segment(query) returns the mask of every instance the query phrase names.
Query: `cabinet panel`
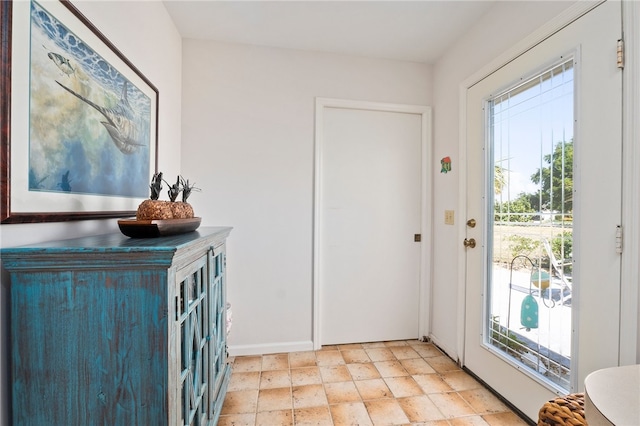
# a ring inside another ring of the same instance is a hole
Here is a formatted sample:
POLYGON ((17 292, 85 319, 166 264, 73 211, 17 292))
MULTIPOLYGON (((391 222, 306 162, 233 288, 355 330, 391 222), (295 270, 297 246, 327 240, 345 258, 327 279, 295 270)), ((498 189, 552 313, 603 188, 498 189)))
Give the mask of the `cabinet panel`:
POLYGON ((12 331, 12 359, 14 382, 13 424, 46 424, 87 425, 105 422, 109 424, 122 424, 132 418, 129 409, 133 410, 137 424, 155 424, 157 414, 139 407, 160 407, 159 412, 167 411, 167 381, 162 379, 167 363, 166 328, 166 294, 159 294, 158 287, 153 285, 160 277, 152 271, 142 271, 138 273, 108 273, 97 271, 55 273, 45 272, 26 275, 27 280, 18 284, 12 281, 11 295, 12 331), (52 410, 44 410, 32 400, 31 395, 38 395, 52 410), (80 400, 87 408, 77 410, 80 400), (144 345, 132 344, 144 340, 144 345))

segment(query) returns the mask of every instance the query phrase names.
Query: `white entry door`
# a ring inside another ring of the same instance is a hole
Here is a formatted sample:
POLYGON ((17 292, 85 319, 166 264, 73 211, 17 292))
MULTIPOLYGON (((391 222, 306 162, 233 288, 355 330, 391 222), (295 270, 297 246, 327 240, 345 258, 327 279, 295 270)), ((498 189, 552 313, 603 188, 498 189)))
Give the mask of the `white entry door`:
POLYGON ((319 318, 319 344, 334 344, 418 338, 420 330, 421 292, 421 258, 423 244, 419 241, 425 220, 422 214, 423 195, 426 185, 423 168, 427 119, 427 109, 364 103, 337 103, 328 101, 318 103, 318 120, 316 188, 316 278, 319 318))
POLYGON ((616 45, 621 36, 621 2, 605 2, 467 90, 467 159, 467 194, 467 219, 476 219, 476 227, 466 227, 466 302, 464 365, 534 420, 542 404, 555 395, 581 391, 585 376, 596 369, 618 365, 620 318, 620 257, 616 245, 616 231, 621 219, 622 109, 622 72, 616 65, 616 45))

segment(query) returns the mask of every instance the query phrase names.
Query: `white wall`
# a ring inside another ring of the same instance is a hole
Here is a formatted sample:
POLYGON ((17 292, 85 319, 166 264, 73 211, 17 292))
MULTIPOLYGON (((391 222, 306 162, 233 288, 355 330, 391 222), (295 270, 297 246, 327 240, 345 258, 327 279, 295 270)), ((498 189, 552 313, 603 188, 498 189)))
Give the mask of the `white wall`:
MULTIPOLYGON (((180 173, 180 145, 181 77, 182 69, 181 56, 182 40, 161 2, 129 1, 125 3, 106 1, 84 1, 74 0, 73 4, 159 89, 159 169, 171 176, 180 173)), ((42 224, 20 224, 0 225, 0 245, 6 247, 64 238, 117 231, 116 219, 111 220, 42 224)), ((7 295, 7 275, 3 270, 0 298, 0 380, 0 425, 8 424, 9 385, 8 364, 7 295)))
POLYGON ((314 98, 324 97, 423 105, 431 105, 431 67, 421 64, 214 42, 185 40, 183 46, 183 121, 182 168, 203 191, 190 197, 197 216, 202 216, 204 225, 233 225, 228 248, 228 298, 233 306, 233 326, 229 342, 231 354, 261 353, 311 348, 312 330, 312 263, 314 132, 314 98))
POLYGON ((452 160, 452 172, 434 175, 434 240, 438 249, 434 251, 433 269, 432 338, 453 358, 460 357, 459 336, 460 303, 458 284, 458 271, 465 266, 458 263, 458 254, 462 248, 463 234, 459 234, 459 223, 466 222, 465 212, 458 208, 459 168, 459 92, 461 83, 551 19, 573 4, 569 1, 519 1, 515 2, 499 2, 474 25, 465 36, 460 39, 434 67, 434 104, 436 113, 434 117, 434 159, 450 156, 452 160), (444 210, 455 210, 456 225, 450 226, 443 224, 444 210))

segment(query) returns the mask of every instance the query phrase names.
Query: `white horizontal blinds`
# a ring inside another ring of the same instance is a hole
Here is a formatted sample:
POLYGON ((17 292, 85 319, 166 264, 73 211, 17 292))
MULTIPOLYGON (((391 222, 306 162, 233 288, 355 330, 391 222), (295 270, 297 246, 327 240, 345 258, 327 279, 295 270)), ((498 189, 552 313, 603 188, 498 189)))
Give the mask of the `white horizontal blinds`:
POLYGON ((570 58, 529 79, 524 79, 488 101, 488 150, 492 153, 488 186, 493 197, 487 207, 495 219, 489 236, 492 264, 489 269, 487 311, 487 341, 547 380, 568 389, 570 381, 571 353, 571 268, 565 261, 571 255, 572 229, 574 70, 574 60, 570 58))

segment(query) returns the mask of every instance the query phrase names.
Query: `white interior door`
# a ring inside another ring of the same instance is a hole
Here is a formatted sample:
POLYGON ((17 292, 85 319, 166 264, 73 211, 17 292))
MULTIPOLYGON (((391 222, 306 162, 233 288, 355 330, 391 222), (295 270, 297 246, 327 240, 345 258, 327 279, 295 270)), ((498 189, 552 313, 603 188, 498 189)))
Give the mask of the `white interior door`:
POLYGON ((359 103, 354 108, 322 107, 321 136, 318 140, 317 154, 320 158, 317 174, 318 229, 316 234, 318 254, 317 258, 319 294, 320 344, 333 344, 419 338, 421 282, 421 243, 414 241, 415 235, 422 232, 423 163, 424 111, 410 112, 383 110, 371 105, 359 103))
POLYGON ((602 4, 467 90, 467 192, 467 219, 476 218, 478 227, 467 227, 466 240, 476 239, 476 248, 466 248, 466 308, 463 364, 532 419, 536 419, 539 408, 552 396, 582 390, 585 376, 596 369, 618 364, 620 313, 620 256, 616 249, 616 228, 621 219, 621 121, 622 71, 616 67, 616 44, 621 35, 620 2, 602 4), (545 169, 555 183, 544 189, 545 169), (561 329, 559 345, 549 336, 561 329), (555 256, 551 247, 554 240, 558 241, 555 256))

